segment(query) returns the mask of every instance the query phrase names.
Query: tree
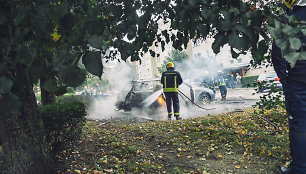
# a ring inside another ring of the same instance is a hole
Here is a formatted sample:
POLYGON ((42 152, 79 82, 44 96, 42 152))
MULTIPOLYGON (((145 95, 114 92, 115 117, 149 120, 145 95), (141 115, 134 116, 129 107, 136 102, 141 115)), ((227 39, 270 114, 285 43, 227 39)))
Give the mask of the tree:
POLYGON ((145 13, 139 17, 135 11, 142 5, 137 1, 105 1, 101 2, 65 0, 61 1, 9 1, 1 0, 0 23, 0 48, 0 142, 3 147, 6 159, 7 173, 53 173, 52 159, 50 158, 48 145, 45 140, 42 122, 37 110, 36 100, 33 91, 33 84, 37 84, 39 78, 46 78, 41 81, 43 89, 49 92, 63 92, 67 86, 74 87, 79 85, 85 80, 86 72, 77 66, 80 60, 84 64, 88 72, 101 78, 103 70, 101 55, 106 59, 111 59, 116 53, 106 54, 107 49, 112 46, 118 49, 124 61, 130 56, 134 61, 139 59, 138 52, 141 48, 145 50, 152 44, 157 30, 157 23, 150 19, 154 10, 149 3, 145 8, 145 13), (131 43, 123 40, 125 36, 135 42, 131 43))
POLYGON ((188 58, 188 56, 186 52, 177 50, 173 49, 175 50, 172 50, 170 54, 167 56, 166 57, 161 67, 158 67, 158 71, 161 73, 165 71, 166 70, 166 66, 168 62, 173 62, 175 66, 179 69, 184 68, 179 66, 182 65, 188 58))
MULTIPOLYGON (((45 140, 42 122, 37 110, 36 100, 33 91, 33 84, 37 84, 38 79, 42 77, 46 78, 41 87, 48 91, 62 93, 67 86, 75 87, 81 84, 85 79, 86 73, 77 65, 81 60, 87 71, 101 78, 103 71, 101 55, 106 59, 110 59, 120 53, 121 59, 136 61, 154 44, 161 44, 163 50, 166 43, 172 42, 175 49, 182 50, 182 46, 187 46, 189 39, 212 37, 216 40, 211 46, 216 54, 220 51, 220 47, 227 43, 230 45, 233 58, 250 50, 255 63, 260 63, 268 51, 271 35, 293 67, 297 59, 306 59, 305 52, 295 52, 304 45, 299 39, 306 34, 305 23, 297 20, 292 17, 284 17, 284 12, 277 1, 273 1, 207 0, 157 0, 153 1, 145 0, 132 0, 78 1, 72 0, 54 1, 40 0, 26 1, 16 0, 12 1, 0 0, 0 132, 0 142, 6 154, 7 173, 52 173, 52 161, 48 154, 48 145, 45 140), (159 19, 169 24, 172 31, 165 30, 158 32, 158 25, 159 19), (110 46, 118 49, 107 55, 107 51, 110 46)), ((155 57, 154 51, 150 50, 151 55, 155 57)))

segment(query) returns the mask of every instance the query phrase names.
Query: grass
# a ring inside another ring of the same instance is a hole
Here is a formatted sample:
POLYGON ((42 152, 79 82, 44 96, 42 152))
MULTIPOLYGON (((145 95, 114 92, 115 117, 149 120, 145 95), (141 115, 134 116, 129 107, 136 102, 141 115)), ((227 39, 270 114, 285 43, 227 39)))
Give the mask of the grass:
POLYGON ((284 110, 280 109, 276 109, 265 112, 264 117, 279 127, 279 131, 275 134, 270 134, 275 128, 254 114, 254 110, 250 109, 242 113, 232 113, 212 115, 208 116, 176 121, 164 121, 141 123, 131 123, 120 121, 112 122, 108 121, 103 123, 99 122, 88 121, 83 131, 84 135, 83 139, 74 148, 68 149, 58 156, 58 167, 59 173, 160 173, 245 173, 278 173, 278 167, 289 160, 288 130, 287 117, 284 110))

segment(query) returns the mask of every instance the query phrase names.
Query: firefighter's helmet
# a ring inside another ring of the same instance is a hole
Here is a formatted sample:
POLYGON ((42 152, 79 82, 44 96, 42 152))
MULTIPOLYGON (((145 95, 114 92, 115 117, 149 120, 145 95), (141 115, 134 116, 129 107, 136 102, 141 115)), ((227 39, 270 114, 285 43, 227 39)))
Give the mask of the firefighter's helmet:
POLYGON ((283 1, 288 8, 291 8, 293 5, 295 1, 296 0, 283 0, 283 1))
POLYGON ((174 68, 174 66, 173 62, 168 62, 166 66, 167 69, 170 67, 174 68))

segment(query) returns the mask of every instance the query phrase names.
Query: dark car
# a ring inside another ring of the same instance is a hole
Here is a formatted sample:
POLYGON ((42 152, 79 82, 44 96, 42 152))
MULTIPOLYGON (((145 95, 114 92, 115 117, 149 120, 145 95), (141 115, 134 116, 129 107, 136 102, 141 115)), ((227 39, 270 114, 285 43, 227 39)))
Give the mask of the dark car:
MULTIPOLYGON (((159 80, 149 80, 145 81, 132 81, 132 88, 128 91, 126 95, 119 96, 116 103, 116 109, 121 110, 129 111, 133 108, 149 108, 153 109, 161 106, 165 106, 164 96, 162 92, 162 85, 159 80)), ((191 83, 184 83, 179 86, 179 95, 187 101, 191 100, 193 102, 199 104, 206 104, 215 99, 215 95, 213 91, 209 88, 205 87, 199 82, 193 82, 191 83), (187 96, 188 98, 190 100, 187 100, 187 96)))
POLYGON ((129 111, 133 108, 141 108, 145 105, 149 105, 148 104, 143 102, 154 94, 158 95, 152 99, 154 100, 152 102, 151 100, 149 107, 158 107, 164 105, 164 101, 162 97, 162 85, 161 85, 159 80, 149 80, 147 81, 132 81, 132 87, 128 92, 127 94, 123 96, 119 96, 116 103, 116 107, 118 110, 122 110, 129 111))

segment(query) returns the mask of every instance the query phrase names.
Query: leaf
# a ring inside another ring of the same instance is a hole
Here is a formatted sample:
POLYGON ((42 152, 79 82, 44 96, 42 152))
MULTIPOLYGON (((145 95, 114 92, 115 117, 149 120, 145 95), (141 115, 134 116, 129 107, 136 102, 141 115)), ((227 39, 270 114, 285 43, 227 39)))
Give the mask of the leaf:
POLYGON ((8 94, 10 95, 5 95, 2 97, 0 97, 0 113, 4 115, 14 115, 18 114, 19 111, 21 107, 21 103, 22 104, 17 96, 12 94, 8 94))
POLYGON ((231 53, 233 58, 237 58, 239 55, 239 54, 235 52, 233 48, 231 48, 231 53))
POLYGON ((59 76, 63 83, 64 83, 69 86, 74 87, 76 87, 82 84, 82 82, 84 82, 86 78, 86 72, 78 67, 71 65, 67 65, 63 70, 59 72, 59 76))
POLYGON ((304 52, 300 52, 300 56, 299 60, 306 60, 306 51, 302 51, 304 52))
POLYGON ((299 58, 299 53, 297 52, 291 52, 291 53, 284 55, 284 57, 290 64, 291 68, 293 68, 295 66, 296 62, 299 58))
POLYGON ((237 35, 232 33, 229 37, 228 42, 230 46, 239 50, 243 50, 241 51, 247 50, 247 49, 249 45, 249 43, 247 37, 243 36, 241 36, 241 37, 237 35))
POLYGON ((302 28, 304 29, 301 29, 301 31, 305 37, 306 33, 306 28, 302 28))
POLYGON ((60 5, 57 5, 55 9, 58 15, 59 14, 61 16, 63 16, 67 14, 68 10, 68 9, 67 5, 63 4, 58 4, 60 5))
POLYGON ((99 77, 100 78, 101 78, 103 71, 103 67, 100 52, 88 52, 83 56, 82 61, 85 66, 86 70, 90 73, 99 77))
POLYGON ((229 38, 225 35, 221 34, 218 33, 214 38, 215 39, 212 45, 212 48, 215 54, 218 54, 220 51, 220 47, 227 43, 228 39, 229 38))
POLYGON ((103 37, 101 36, 97 36, 95 35, 91 37, 90 38, 88 41, 91 46, 98 49, 101 49, 103 44, 103 37))
POLYGON ((282 50, 283 54, 287 49, 289 45, 289 41, 288 38, 284 38, 278 39, 275 38, 275 44, 282 50))
POLYGON ((57 96, 60 96, 68 92, 67 88, 63 86, 60 86, 62 87, 58 87, 55 91, 55 95, 57 96))
POLYGON ((65 15, 60 19, 61 26, 63 26, 63 27, 66 31, 70 31, 75 24, 75 20, 74 16, 70 13, 69 13, 65 15))
POLYGON ((301 49, 299 48, 303 45, 302 44, 301 40, 295 37, 293 38, 289 38, 290 48, 296 50, 301 49))
POLYGON ((91 20, 89 21, 88 22, 86 28, 88 30, 89 34, 94 35, 94 34, 99 35, 97 34, 102 34, 105 28, 105 24, 101 21, 91 20))
POLYGON ((0 77, 0 94, 8 93, 11 89, 13 85, 13 84, 12 80, 7 77, 0 77))
POLYGON ((31 18, 30 21, 35 30, 36 33, 39 34, 40 37, 44 38, 48 38, 50 37, 49 33, 48 26, 49 25, 46 20, 41 18, 37 16, 38 17, 31 18))
POLYGON ((57 87, 57 83, 55 78, 50 78, 46 80, 42 85, 43 89, 44 89, 49 92, 53 92, 57 87))

